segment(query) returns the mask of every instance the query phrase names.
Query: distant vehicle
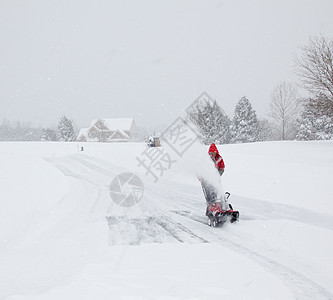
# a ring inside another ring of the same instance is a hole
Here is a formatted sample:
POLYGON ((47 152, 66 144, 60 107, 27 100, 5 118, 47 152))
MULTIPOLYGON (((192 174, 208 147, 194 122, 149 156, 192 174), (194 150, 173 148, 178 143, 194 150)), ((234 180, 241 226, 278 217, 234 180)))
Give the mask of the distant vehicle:
POLYGON ((148 146, 151 147, 159 147, 161 146, 160 142, 160 138, 158 137, 149 137, 148 146))

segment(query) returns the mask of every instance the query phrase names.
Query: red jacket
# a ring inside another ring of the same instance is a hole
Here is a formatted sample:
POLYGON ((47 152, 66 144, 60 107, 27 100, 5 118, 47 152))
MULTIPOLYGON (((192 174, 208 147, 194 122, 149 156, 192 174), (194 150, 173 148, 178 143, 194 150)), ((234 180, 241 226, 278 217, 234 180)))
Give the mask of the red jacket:
POLYGON ((220 169, 224 170, 225 169, 225 165, 223 160, 221 156, 220 157, 219 152, 215 144, 213 143, 212 143, 209 149, 208 153, 210 153, 215 152, 216 154, 214 158, 212 158, 215 164, 215 166, 218 170, 220 169))

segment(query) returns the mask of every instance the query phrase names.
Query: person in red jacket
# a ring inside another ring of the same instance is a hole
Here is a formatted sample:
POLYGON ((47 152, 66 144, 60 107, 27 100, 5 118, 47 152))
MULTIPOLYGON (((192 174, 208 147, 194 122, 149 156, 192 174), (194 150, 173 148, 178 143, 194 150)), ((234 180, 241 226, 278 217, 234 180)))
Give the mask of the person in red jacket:
MULTIPOLYGON (((207 205, 211 204, 217 201, 217 192, 216 188, 205 179, 201 178, 200 180, 205 198, 207 203, 207 205)), ((208 153, 210 156, 216 168, 220 175, 221 177, 224 172, 225 166, 225 165, 223 160, 219 153, 218 149, 214 143, 212 143, 208 151, 208 153)))
POLYGON ((225 166, 223 159, 220 155, 218 150, 215 144, 213 142, 210 147, 208 152, 215 165, 215 166, 218 171, 220 175, 221 177, 223 173, 224 172, 225 166))

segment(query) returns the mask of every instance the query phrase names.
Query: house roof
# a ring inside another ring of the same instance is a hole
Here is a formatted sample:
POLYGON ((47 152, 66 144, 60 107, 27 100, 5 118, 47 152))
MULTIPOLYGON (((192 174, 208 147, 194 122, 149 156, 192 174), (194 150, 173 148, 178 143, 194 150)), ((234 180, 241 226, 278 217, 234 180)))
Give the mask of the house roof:
POLYGON ((121 134, 119 135, 123 137, 121 138, 117 138, 119 139, 126 138, 124 139, 129 139, 129 136, 122 130, 118 130, 116 131, 112 134, 111 139, 112 139, 113 137, 114 139, 117 134, 121 134))
POLYGON ((93 120, 89 128, 93 127, 99 120, 103 122, 106 127, 111 131, 113 131, 120 130, 118 131, 130 130, 134 120, 133 118, 113 118, 111 119, 97 119, 93 120))

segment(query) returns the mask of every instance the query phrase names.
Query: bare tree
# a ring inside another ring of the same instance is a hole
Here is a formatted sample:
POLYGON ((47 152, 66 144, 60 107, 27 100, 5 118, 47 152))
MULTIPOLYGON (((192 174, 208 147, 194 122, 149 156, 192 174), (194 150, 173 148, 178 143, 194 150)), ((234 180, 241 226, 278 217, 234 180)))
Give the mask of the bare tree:
POLYGON ((276 130, 280 139, 284 140, 289 139, 294 137, 295 131, 295 125, 298 113, 299 107, 299 102, 297 98, 297 91, 295 87, 290 83, 282 82, 274 89, 271 96, 270 109, 270 115, 274 120, 276 130))
POLYGON ((324 95, 333 101, 333 40, 328 41, 322 36, 310 38, 308 45, 301 47, 302 55, 296 58, 296 73, 299 75, 304 86, 309 92, 316 96, 320 94, 324 95))

